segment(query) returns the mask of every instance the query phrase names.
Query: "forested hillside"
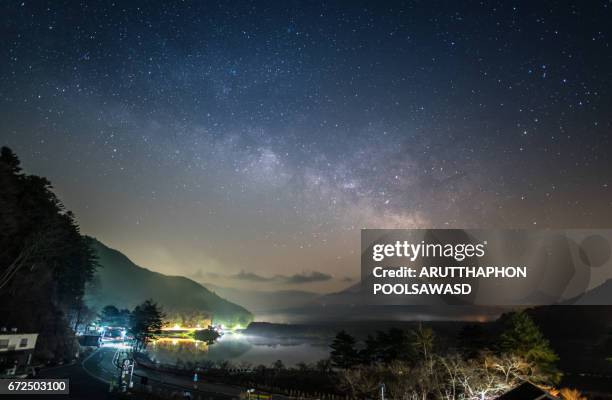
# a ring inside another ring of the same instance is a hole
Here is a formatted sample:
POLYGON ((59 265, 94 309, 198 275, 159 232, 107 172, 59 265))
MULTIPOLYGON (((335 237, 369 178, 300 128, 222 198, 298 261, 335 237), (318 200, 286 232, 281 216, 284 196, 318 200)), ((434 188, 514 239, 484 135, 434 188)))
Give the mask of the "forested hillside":
POLYGON ((80 235, 78 225, 73 214, 67 210, 53 192, 51 184, 47 179, 22 172, 18 157, 8 147, 2 147, 0 158, 0 327, 15 328, 22 332, 39 333, 37 356, 44 359, 68 358, 74 356, 75 351, 73 330, 82 324, 89 312, 85 307, 83 300, 85 284, 92 278, 97 266, 94 253, 88 244, 88 239, 80 235))
POLYGON ((195 313, 206 314, 210 316, 215 324, 222 324, 230 326, 246 326, 252 321, 252 314, 243 308, 220 297, 194 281, 181 276, 169 276, 148 270, 135 264, 127 257, 119 251, 109 248, 95 239, 91 239, 92 248, 97 256, 101 267, 97 272, 92 284, 88 286, 86 301, 91 308, 97 309, 109 304, 122 308, 130 309, 147 299, 152 299, 159 304, 170 319, 181 314, 193 315, 195 313))

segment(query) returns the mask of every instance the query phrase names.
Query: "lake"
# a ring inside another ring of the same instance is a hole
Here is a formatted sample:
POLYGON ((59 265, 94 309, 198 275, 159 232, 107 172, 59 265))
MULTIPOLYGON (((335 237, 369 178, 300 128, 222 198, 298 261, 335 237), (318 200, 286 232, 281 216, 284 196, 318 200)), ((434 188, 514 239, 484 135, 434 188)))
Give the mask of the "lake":
POLYGON ((215 362, 228 361, 237 366, 249 364, 256 366, 262 364, 268 366, 280 359, 286 366, 293 366, 300 362, 313 363, 329 357, 329 342, 313 339, 268 337, 257 335, 246 334, 239 332, 227 332, 213 344, 189 339, 161 339, 149 345, 147 351, 150 358, 164 364, 190 363, 202 362, 207 360, 215 362))

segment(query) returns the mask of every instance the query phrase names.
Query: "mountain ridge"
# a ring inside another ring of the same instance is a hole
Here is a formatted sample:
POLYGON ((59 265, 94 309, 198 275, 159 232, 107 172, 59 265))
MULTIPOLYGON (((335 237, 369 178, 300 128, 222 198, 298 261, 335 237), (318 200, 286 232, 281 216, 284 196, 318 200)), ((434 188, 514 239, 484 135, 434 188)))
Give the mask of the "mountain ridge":
POLYGON ((94 238, 87 237, 98 258, 99 267, 91 283, 86 289, 85 300, 87 305, 92 308, 99 309, 111 303, 119 308, 127 308, 131 309, 147 299, 152 299, 160 305, 166 313, 204 313, 210 315, 214 323, 219 323, 231 326, 245 326, 253 320, 253 314, 241 306, 233 303, 219 296, 202 285, 184 276, 172 276, 159 273, 140 266, 131 261, 126 255, 115 249, 110 248, 94 238))

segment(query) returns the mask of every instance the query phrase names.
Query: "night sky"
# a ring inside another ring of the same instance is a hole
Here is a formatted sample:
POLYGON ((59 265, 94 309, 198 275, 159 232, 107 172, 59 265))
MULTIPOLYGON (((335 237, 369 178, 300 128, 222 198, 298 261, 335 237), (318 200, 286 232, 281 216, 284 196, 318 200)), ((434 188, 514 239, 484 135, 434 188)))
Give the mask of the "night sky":
POLYGON ((2 2, 0 56, 0 144, 10 146, 20 157, 26 171, 48 177, 67 207, 74 211, 84 232, 125 253, 139 264, 164 273, 181 274, 222 285, 331 291, 353 284, 359 275, 360 228, 465 227, 609 227, 612 220, 612 2, 606 1, 561 2, 294 2, 99 2, 2 2))

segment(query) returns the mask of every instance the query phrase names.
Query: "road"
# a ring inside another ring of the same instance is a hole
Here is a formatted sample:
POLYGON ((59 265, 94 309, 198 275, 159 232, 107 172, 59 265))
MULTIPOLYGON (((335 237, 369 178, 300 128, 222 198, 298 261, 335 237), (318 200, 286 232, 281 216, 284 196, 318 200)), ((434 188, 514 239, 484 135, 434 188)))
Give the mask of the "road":
MULTIPOLYGON (((187 389, 193 389, 194 385, 192 380, 186 377, 178 376, 169 374, 165 374, 157 371, 144 368, 139 368, 137 367, 134 373, 137 377, 145 376, 152 380, 163 383, 183 387, 187 389)), ((198 385, 198 390, 209 394, 220 395, 223 397, 238 398, 241 392, 245 392, 243 388, 235 386, 221 384, 209 383, 205 381, 205 377, 201 376, 198 385)))
POLYGON ((108 385, 111 381, 111 379, 116 379, 118 374, 117 369, 113 363, 114 358, 120 350, 118 348, 110 347, 102 347, 83 360, 82 365, 83 369, 91 376, 108 385))
POLYGON ((112 395, 108 393, 108 385, 89 375, 83 368, 80 362, 73 364, 57 367, 42 369, 36 378, 52 378, 59 379, 68 378, 70 381, 70 395, 28 395, 2 396, 2 399, 12 399, 19 400, 32 399, 39 400, 43 398, 71 399, 104 400, 115 399, 112 395))
MULTIPOLYGON (((44 398, 102 400, 116 399, 116 397, 109 393, 110 380, 117 381, 118 371, 115 365, 115 358, 121 358, 123 349, 115 347, 101 347, 80 362, 69 365, 45 369, 41 370, 37 378, 68 378, 70 382, 70 395, 46 395, 44 398)), ((196 392, 192 380, 186 377, 163 373, 149 369, 137 367, 134 372, 135 389, 139 387, 142 377, 148 377, 148 384, 155 390, 163 390, 167 392, 180 392, 187 390, 196 397, 217 400, 226 400, 239 398, 240 393, 245 391, 245 388, 224 384, 206 382, 206 377, 201 375, 196 392)), ((21 400, 30 398, 41 399, 40 395, 27 396, 22 394, 15 396, 5 396, 1 398, 21 400)), ((288 400, 286 396, 273 395, 272 400, 288 400)))
MULTIPOLYGON (((112 380, 116 381, 118 373, 115 363, 116 358, 121 358, 123 349, 114 347, 102 347, 93 353, 83 361, 82 366, 85 372, 99 381, 105 383, 108 391, 108 386, 112 380)), ((134 371, 134 376, 133 380, 137 385, 140 381, 141 377, 145 377, 149 378, 148 384, 157 387, 163 387, 175 390, 183 388, 190 391, 194 389, 193 382, 187 378, 163 373, 148 369, 137 367, 134 371)), ((198 382, 198 391, 202 392, 209 397, 220 399, 229 398, 238 398, 243 389, 235 386, 198 382)))
MULTIPOLYGON (((90 374, 99 380, 109 384, 112 379, 116 379, 117 375, 117 370, 115 366, 115 360, 117 357, 122 358, 122 353, 123 349, 112 347, 102 347, 83 361, 83 368, 90 374)), ((154 387, 162 387, 174 390, 184 389, 195 393, 194 388, 194 384, 191 378, 182 376, 174 375, 140 367, 137 365, 134 371, 134 375, 133 380, 137 386, 140 382, 142 377, 148 377, 148 384, 154 387)), ((219 399, 225 399, 238 398, 241 392, 244 392, 246 388, 225 384, 206 382, 206 375, 200 375, 200 379, 198 383, 197 391, 206 398, 219 399)), ((288 397, 279 395, 273 395, 272 400, 288 400, 288 397)))

